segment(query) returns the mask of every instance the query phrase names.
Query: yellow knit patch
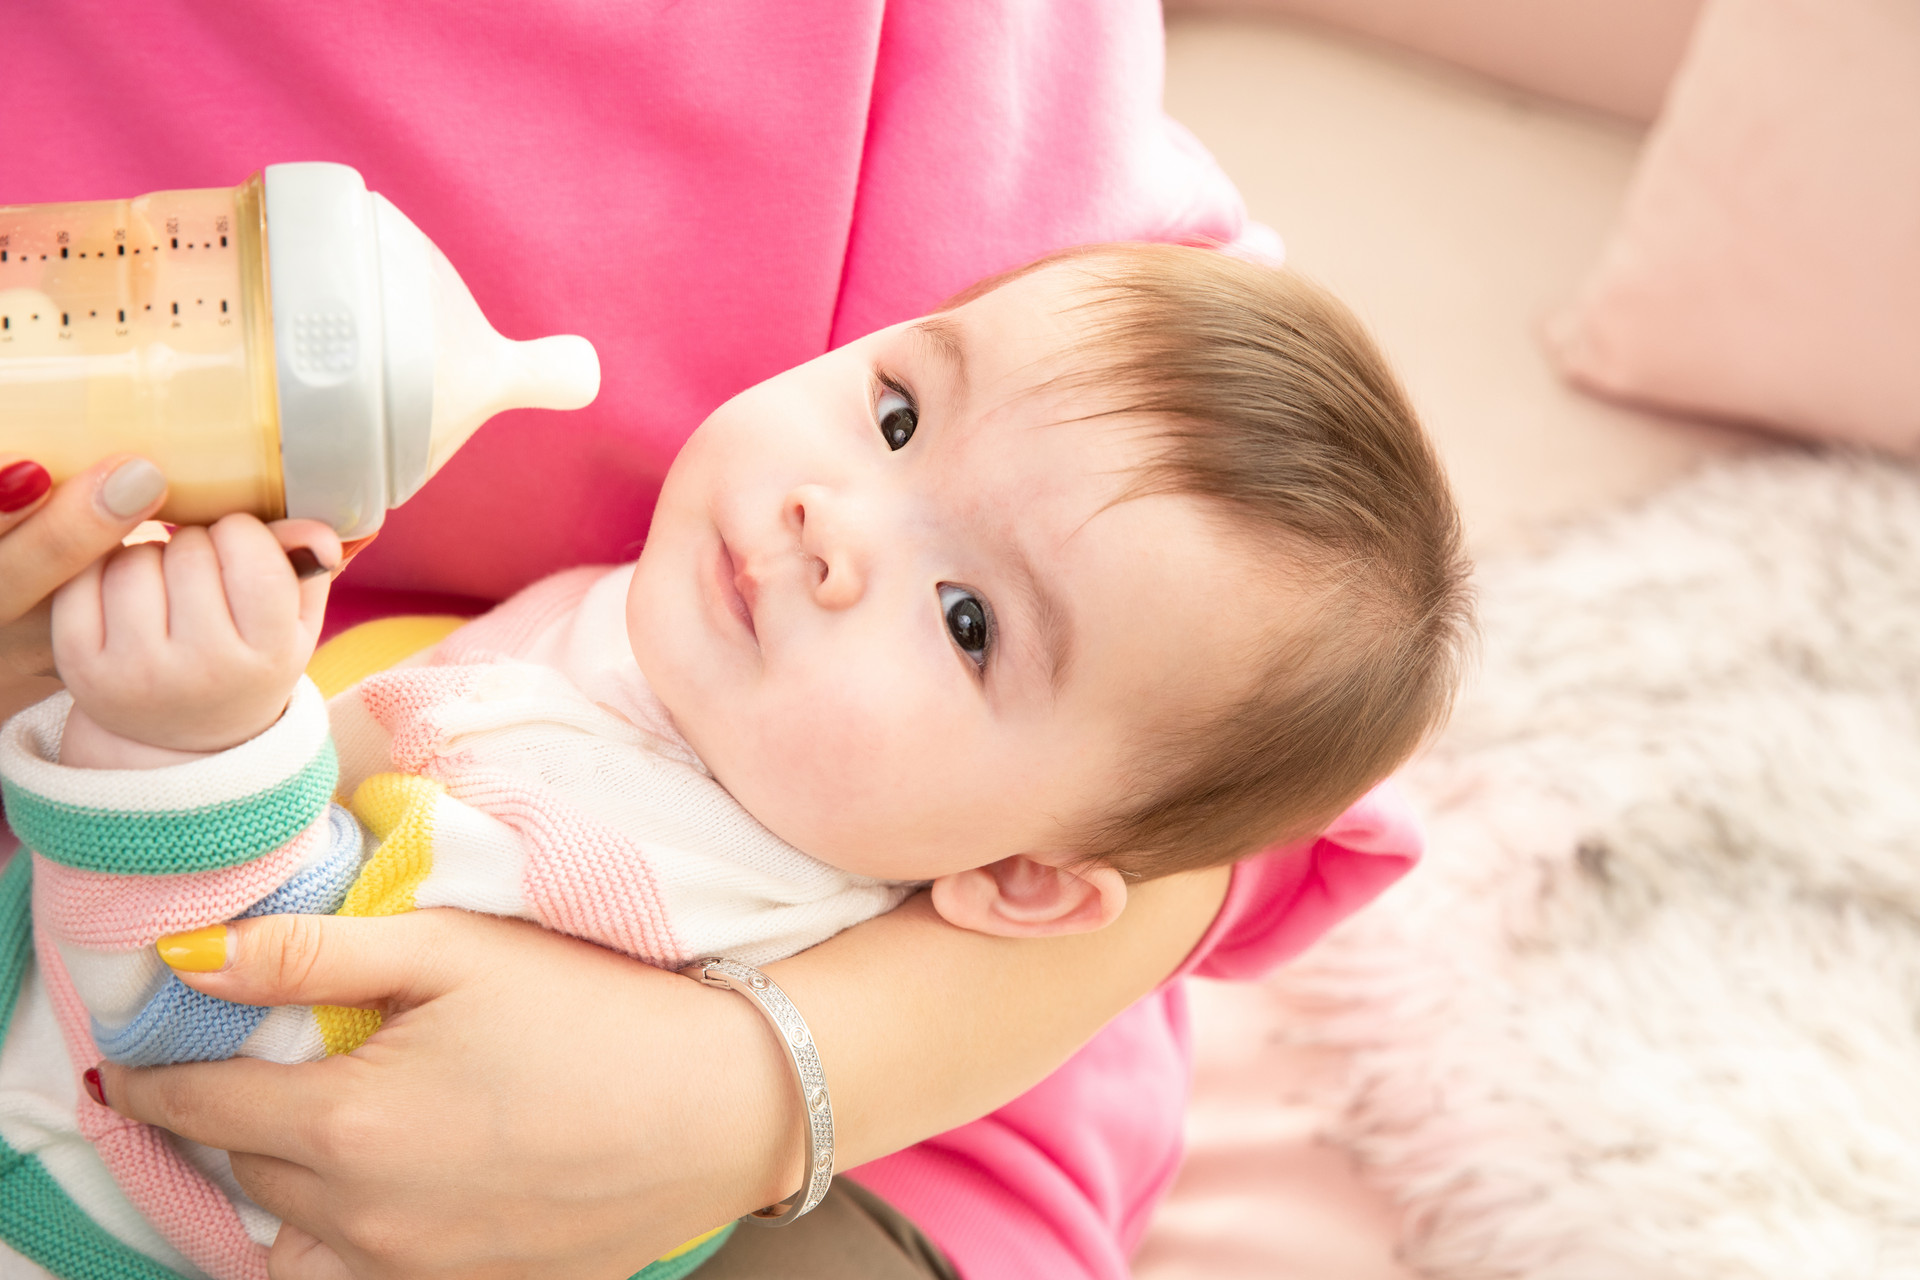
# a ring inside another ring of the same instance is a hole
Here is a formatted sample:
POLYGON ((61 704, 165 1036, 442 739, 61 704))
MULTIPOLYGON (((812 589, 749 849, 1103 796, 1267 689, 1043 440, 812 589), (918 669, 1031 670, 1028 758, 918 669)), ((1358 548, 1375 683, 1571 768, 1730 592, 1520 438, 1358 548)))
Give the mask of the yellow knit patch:
POLYGON ((347 629, 320 646, 305 669, 324 697, 330 698, 368 677, 443 640, 470 619, 446 615, 403 615, 377 619, 347 629))
POLYGON ((684 1243, 659 1257, 656 1261, 667 1261, 684 1255, 699 1247, 728 1229, 733 1223, 725 1223, 684 1243))
MULTIPOLYGON (((387 916, 415 910, 415 892, 432 869, 433 810, 445 790, 437 781, 416 775, 385 773, 368 778, 356 790, 348 808, 381 844, 365 864, 336 914, 347 916, 387 916)), ((378 1029, 381 1019, 377 1011, 318 1005, 313 1012, 329 1056, 353 1051, 378 1029)))

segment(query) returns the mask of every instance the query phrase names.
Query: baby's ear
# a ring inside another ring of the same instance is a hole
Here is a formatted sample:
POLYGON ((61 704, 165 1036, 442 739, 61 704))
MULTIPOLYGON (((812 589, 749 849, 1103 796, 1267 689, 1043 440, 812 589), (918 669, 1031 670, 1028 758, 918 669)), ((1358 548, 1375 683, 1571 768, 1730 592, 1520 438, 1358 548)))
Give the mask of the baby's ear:
POLYGON ((1105 927, 1119 915, 1127 900, 1126 878, 1116 869, 1098 864, 1055 864, 1033 856, 1017 855, 985 866, 943 876, 932 883, 932 902, 938 913, 952 925, 987 934, 1009 937, 1035 937, 1087 932, 1105 927))

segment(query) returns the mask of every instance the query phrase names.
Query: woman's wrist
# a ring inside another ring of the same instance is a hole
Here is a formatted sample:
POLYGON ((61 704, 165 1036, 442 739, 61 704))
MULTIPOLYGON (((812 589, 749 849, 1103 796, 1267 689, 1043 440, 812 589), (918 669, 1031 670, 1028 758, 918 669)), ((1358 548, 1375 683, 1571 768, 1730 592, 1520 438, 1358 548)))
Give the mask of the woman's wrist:
MULTIPOLYGON (((729 1217, 740 1217, 787 1197, 800 1184, 806 1164, 802 1108, 791 1078, 791 1069, 770 1025, 748 1002, 732 992, 708 987, 688 978, 704 1007, 697 1024, 711 1047, 712 1091, 706 1101, 728 1120, 728 1132, 718 1136, 719 1185, 725 1188, 729 1217)), ((635 1135, 640 1145, 653 1146, 652 1135, 635 1135)))
MULTIPOLYGON (((1119 921, 1095 933, 1021 940, 991 937, 952 927, 934 913, 925 894, 800 954, 764 967, 809 1022, 833 1094, 836 1123, 836 1168, 848 1170, 990 1113, 1043 1080, 1115 1016, 1171 976, 1210 926, 1226 894, 1230 867, 1164 878, 1139 887, 1119 921)), ((783 1146, 773 1192, 783 1197, 800 1184, 800 1120, 789 1071, 762 1023, 770 1053, 755 1072, 780 1099, 783 1146)))

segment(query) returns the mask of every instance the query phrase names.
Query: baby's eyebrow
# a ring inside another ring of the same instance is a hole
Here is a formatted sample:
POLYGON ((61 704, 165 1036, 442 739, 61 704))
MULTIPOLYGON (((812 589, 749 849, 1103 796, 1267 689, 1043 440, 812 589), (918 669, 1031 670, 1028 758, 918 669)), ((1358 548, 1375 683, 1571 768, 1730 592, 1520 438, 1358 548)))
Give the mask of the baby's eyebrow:
POLYGON ((1039 640, 1038 651, 1045 667, 1050 689, 1057 695, 1066 678, 1073 653, 1073 632, 1072 619, 1061 599, 1038 572, 1023 548, 1016 541, 1011 548, 1011 562, 1016 590, 1024 597, 1039 640))
POLYGON ((960 327, 949 315, 934 315, 921 320, 910 326, 910 331, 930 347, 935 358, 947 366, 956 390, 956 399, 965 399, 968 386, 967 351, 960 327))

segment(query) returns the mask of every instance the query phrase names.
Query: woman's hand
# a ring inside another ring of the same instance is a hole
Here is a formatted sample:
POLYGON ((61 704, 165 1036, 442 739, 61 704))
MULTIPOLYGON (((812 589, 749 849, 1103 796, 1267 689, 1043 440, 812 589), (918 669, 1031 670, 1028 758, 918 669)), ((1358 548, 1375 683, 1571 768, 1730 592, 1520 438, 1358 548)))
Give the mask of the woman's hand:
POLYGON ((745 1000, 529 924, 440 909, 387 918, 284 916, 238 921, 228 929, 228 971, 180 976, 205 992, 255 1003, 335 1003, 382 1008, 384 1026, 353 1054, 290 1068, 248 1059, 138 1071, 101 1065, 106 1101, 121 1112, 233 1152, 233 1172, 251 1197, 285 1221, 268 1267, 275 1280, 538 1276, 555 1280, 623 1278, 684 1240, 791 1192, 776 1171, 791 1149, 792 1183, 798 1185, 798 1105, 778 1048, 745 1000))
POLYGON ((56 690, 47 599, 54 590, 116 547, 134 527, 157 511, 166 497, 166 482, 157 468, 144 459, 123 455, 111 456, 55 488, 43 467, 15 455, 0 455, 0 720, 56 690))
MULTIPOLYGON (((354 1054, 293 1068, 246 1060, 139 1070, 101 1066, 107 1102, 122 1113, 235 1152, 234 1171, 251 1196, 286 1221, 269 1263, 274 1280, 463 1276, 619 1277, 708 1228, 787 1196, 801 1184, 801 1116, 789 1069, 773 1035, 745 1000, 532 926, 458 912, 432 911, 388 918, 266 917, 229 926, 226 970, 180 976, 205 992, 250 1003, 339 1003, 381 1008, 384 1026, 354 1054)), ((1098 933, 1033 940, 994 939, 945 925, 922 896, 769 969, 809 1019, 835 1096, 837 1165, 849 1168, 980 1116, 1028 1089, 1177 966, 1217 913, 1229 876, 1224 868, 1143 884, 1117 922, 1098 933)))

